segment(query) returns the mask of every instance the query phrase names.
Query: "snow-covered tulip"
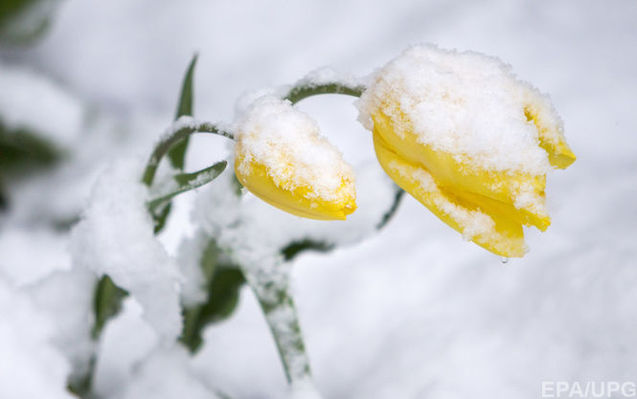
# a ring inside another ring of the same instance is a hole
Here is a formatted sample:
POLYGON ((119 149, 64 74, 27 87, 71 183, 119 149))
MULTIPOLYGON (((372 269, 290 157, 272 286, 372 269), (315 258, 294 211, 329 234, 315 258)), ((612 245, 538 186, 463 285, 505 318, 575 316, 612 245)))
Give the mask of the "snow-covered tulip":
POLYGON ((417 46, 409 49, 378 71, 359 102, 360 119, 372 132, 377 157, 385 172, 400 186, 423 204, 439 218, 468 239, 496 254, 506 257, 522 257, 526 251, 522 226, 534 226, 543 231, 549 226, 550 221, 545 202, 546 173, 553 167, 565 168, 576 160, 564 138, 562 123, 548 98, 526 83, 517 80, 508 67, 497 59, 471 52, 444 51, 432 46, 417 46))
POLYGON ((320 135, 317 123, 306 114, 296 109, 287 101, 271 96, 264 96, 255 101, 242 117, 237 126, 237 142, 235 146, 235 172, 238 179, 249 191, 270 204, 294 215, 313 219, 330 220, 343 220, 356 209, 356 195, 352 168, 344 161, 340 152, 330 143, 320 135))

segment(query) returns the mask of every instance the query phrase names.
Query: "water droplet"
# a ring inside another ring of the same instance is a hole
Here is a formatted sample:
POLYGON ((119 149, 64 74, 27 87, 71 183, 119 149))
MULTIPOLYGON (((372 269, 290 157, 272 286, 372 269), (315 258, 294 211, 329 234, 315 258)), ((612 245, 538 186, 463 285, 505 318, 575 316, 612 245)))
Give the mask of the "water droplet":
POLYGON ((501 263, 503 264, 507 264, 509 262, 509 258, 505 257, 502 257, 501 259, 501 263))

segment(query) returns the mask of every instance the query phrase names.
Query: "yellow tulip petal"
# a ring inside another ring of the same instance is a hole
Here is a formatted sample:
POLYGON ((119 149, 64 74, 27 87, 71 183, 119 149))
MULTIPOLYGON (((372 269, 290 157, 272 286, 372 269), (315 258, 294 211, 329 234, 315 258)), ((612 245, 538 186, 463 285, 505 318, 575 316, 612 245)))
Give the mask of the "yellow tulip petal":
MULTIPOLYGON (((356 207, 355 198, 345 195, 338 201, 326 201, 319 198, 309 200, 307 194, 310 189, 304 186, 297 187, 293 190, 283 189, 275 184, 274 180, 268 175, 266 168, 262 165, 256 164, 252 164, 248 174, 238 170, 235 166, 235 172, 240 183, 251 192, 264 201, 286 212, 302 217, 319 220, 345 220, 347 215, 355 211, 356 207)), ((241 163, 242 159, 239 157, 235 165, 241 163)), ((343 192, 347 183, 343 182, 343 192)))
POLYGON ((563 133, 563 125, 557 113, 549 101, 540 92, 525 85, 521 88, 525 104, 524 109, 524 113, 528 121, 532 122, 536 127, 538 131, 539 144, 548 154, 551 165, 560 169, 564 169, 571 165, 577 158, 570 148, 563 133))
POLYGON ((517 209, 511 204, 495 200, 491 198, 461 190, 455 190, 454 194, 458 197, 469 203, 474 204, 489 214, 499 214, 506 218, 526 226, 533 226, 544 232, 550 225, 551 221, 548 214, 541 215, 522 209, 517 209))
POLYGON ((488 214, 477 206, 468 202, 441 188, 427 169, 419 165, 410 163, 390 149, 378 134, 374 134, 374 144, 378 160, 385 171, 398 185, 413 196, 440 219, 468 239, 488 250, 498 255, 506 257, 522 257, 525 252, 525 246, 523 230, 521 224, 498 213, 488 214))
POLYGON ((307 115, 296 109, 288 102, 272 96, 265 96, 256 100, 240 121, 237 130, 237 142, 235 146, 235 172, 238 179, 248 190, 271 205, 292 214, 303 217, 322 220, 343 220, 356 209, 356 195, 353 170, 344 160, 341 153, 320 134, 318 124, 307 115))
POLYGON ((359 120, 373 133, 377 156, 384 169, 398 184, 424 204, 442 220, 475 242, 496 253, 506 256, 521 256, 524 252, 523 225, 534 226, 543 231, 550 225, 545 196, 546 176, 552 167, 565 168, 576 159, 564 138, 562 124, 549 99, 513 74, 510 67, 496 59, 476 53, 440 49, 428 44, 409 48, 377 72, 358 102, 359 120))
POLYGON ((472 164, 468 159, 442 151, 434 150, 431 146, 418 142, 417 136, 406 128, 409 124, 403 120, 391 119, 382 112, 377 112, 372 116, 374 123, 374 134, 382 137, 387 146, 411 163, 425 167, 443 185, 456 193, 465 193, 465 200, 480 203, 484 208, 495 207, 505 207, 511 218, 525 224, 535 226, 543 230, 551 223, 545 206, 545 191, 546 180, 544 175, 531 175, 526 173, 514 172, 489 171, 472 164))

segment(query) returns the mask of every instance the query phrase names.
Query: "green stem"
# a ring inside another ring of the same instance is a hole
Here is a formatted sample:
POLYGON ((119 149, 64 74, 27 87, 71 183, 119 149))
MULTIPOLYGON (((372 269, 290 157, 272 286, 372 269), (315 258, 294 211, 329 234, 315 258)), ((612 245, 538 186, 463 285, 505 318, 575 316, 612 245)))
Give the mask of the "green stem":
POLYGON ((233 134, 220 128, 213 124, 208 122, 198 122, 187 116, 183 116, 176 121, 173 126, 172 131, 163 138, 155 147, 148 161, 142 177, 142 182, 147 186, 151 186, 154 180, 157 169, 161 160, 174 145, 195 133, 207 133, 216 134, 234 140, 233 134))
POLYGON ((286 296, 283 302, 273 306, 267 302, 259 301, 275 341, 278 353, 284 368, 286 378, 289 384, 293 384, 299 381, 306 380, 311 377, 311 370, 308 356, 306 350, 296 309, 292 297, 286 296), (284 317, 290 317, 290 320, 282 321, 284 317))
MULTIPOLYGON (((363 85, 353 85, 336 82, 330 82, 321 84, 307 83, 300 83, 290 89, 283 99, 289 100, 293 105, 304 99, 312 96, 326 94, 341 94, 360 97, 367 88, 363 85)), ((383 216, 381 220, 376 226, 378 230, 383 228, 395 214, 402 200, 404 192, 400 187, 396 186, 395 198, 389 210, 383 216)))
MULTIPOLYGON (((91 338, 96 342, 101 334, 106 323, 120 311, 123 299, 129 294, 118 286, 105 274, 98 282, 95 288, 93 302, 93 311, 95 318, 91 334, 91 338)), ((84 375, 76 377, 68 383, 68 390, 81 398, 88 399, 92 397, 92 387, 93 379, 97 357, 96 353, 92 353, 89 362, 88 368, 84 375)))
POLYGON ((398 186, 394 185, 395 194, 394 195, 394 200, 391 206, 383 216, 380 222, 376 226, 376 230, 380 230, 393 218, 396 213, 401 202, 403 197, 404 197, 405 191, 398 186))
POLYGON ((364 85, 348 85, 343 83, 333 82, 332 83, 316 84, 308 83, 304 84, 300 84, 290 89, 283 99, 289 100, 293 105, 304 99, 312 96, 324 94, 341 94, 360 97, 366 88, 364 85))
POLYGON ((289 290, 290 264, 277 264, 267 268, 241 268, 261 307, 273 337, 289 384, 308 380, 311 376, 311 370, 295 305, 289 290))

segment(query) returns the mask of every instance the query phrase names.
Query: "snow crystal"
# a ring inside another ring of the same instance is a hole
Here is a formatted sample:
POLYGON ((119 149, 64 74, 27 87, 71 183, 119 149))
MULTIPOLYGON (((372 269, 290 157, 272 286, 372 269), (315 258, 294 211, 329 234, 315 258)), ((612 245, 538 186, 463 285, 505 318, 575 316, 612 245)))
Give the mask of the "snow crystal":
POLYGON ((210 238, 200 230, 196 232, 193 237, 183 239, 178 249, 178 262, 184 277, 184 282, 182 287, 181 296, 182 302, 185 307, 190 307, 205 302, 207 298, 206 281, 201 266, 202 254, 209 243, 210 238))
POLYGON ((11 130, 25 129, 36 133, 48 139, 53 143, 64 147, 71 145, 80 133, 84 117, 84 110, 79 101, 57 85, 42 76, 32 72, 7 66, 0 64, 0 124, 4 125, 11 130))
POLYGON ((134 375, 123 397, 125 399, 151 398, 156 399, 174 399, 178 398, 201 399, 215 399, 220 397, 191 371, 189 356, 185 349, 180 347, 175 347, 170 349, 154 352, 151 357, 144 362, 134 375))
POLYGON ((3 257, 0 261, 0 270, 15 286, 22 286, 36 281, 56 270, 66 270, 70 268, 71 260, 66 247, 68 241, 68 237, 46 228, 28 228, 21 226, 4 226, 0 243, 0 253, 3 257))
POLYGON ((203 125, 212 125, 218 128, 219 131, 232 132, 232 125, 224 122, 218 122, 212 123, 208 122, 204 122, 194 118, 188 115, 182 115, 167 128, 164 131, 159 140, 165 140, 173 135, 180 130, 185 129, 191 129, 195 130, 203 125))
POLYGON ((180 332, 181 320, 179 301, 179 285, 181 278, 174 260, 169 257, 164 248, 153 234, 153 224, 146 208, 147 190, 139 181, 141 170, 137 161, 121 161, 108 168, 97 180, 81 222, 75 227, 72 234, 71 249, 74 265, 92 270, 99 275, 108 274, 117 285, 125 289, 140 302, 144 310, 144 317, 166 342, 173 342, 180 332))
POLYGON ((25 293, 11 288, 0 275, 0 354, 0 397, 18 399, 44 398, 59 399, 72 399, 72 395, 66 391, 66 379, 70 369, 68 362, 50 342, 54 329, 52 320, 40 312, 25 293))
POLYGON ((292 107, 290 103, 272 96, 259 98, 240 120, 237 128, 238 136, 237 151, 243 156, 237 168, 243 175, 250 175, 253 164, 264 165, 269 175, 277 186, 287 190, 292 191, 299 187, 307 187, 306 198, 330 201, 355 197, 354 177, 351 167, 343 160, 342 153, 320 135, 318 124, 308 115, 292 107))
POLYGON ((53 320, 50 338, 50 342, 65 355, 72 365, 72 378, 85 375, 94 346, 90 333, 91 324, 87 321, 91 320, 95 280, 95 276, 90 271, 83 269, 72 269, 65 271, 56 271, 37 282, 24 288, 40 312, 53 320))
POLYGON ((334 84, 334 83, 349 87, 354 87, 362 84, 361 79, 355 76, 341 73, 330 67, 321 67, 310 72, 303 78, 296 82, 295 87, 304 86, 317 86, 327 84, 334 84))
POLYGON ((193 129, 200 123, 196 119, 191 116, 187 115, 182 115, 170 126, 167 128, 162 137, 164 139, 171 136, 176 132, 182 129, 187 128, 193 129))
POLYGON ((247 91, 242 93, 236 100, 234 106, 234 120, 238 120, 250 110, 258 99, 272 96, 282 98, 286 95, 290 87, 288 85, 276 88, 269 87, 247 91))
POLYGON ((157 335, 154 331, 143 319, 143 310, 137 301, 130 297, 123 300, 122 311, 107 324, 102 332, 97 353, 93 382, 93 390, 100 397, 117 397, 128 383, 135 367, 151 354, 153 350, 157 350, 157 335))
POLYGON ((321 399, 322 397, 315 387, 313 383, 308 379, 296 382, 291 386, 291 391, 288 399, 321 399))
POLYGON ((133 298, 127 298, 124 302, 122 312, 105 327, 100 343, 93 386, 95 392, 99 397, 112 398, 167 398, 171 399, 183 397, 214 399, 216 394, 211 390, 190 371, 190 359, 184 347, 176 346, 169 349, 157 345, 157 335, 142 318, 142 309, 133 298))
POLYGON ((377 72, 371 85, 358 102, 361 122, 369 129, 373 129, 372 117, 380 111, 394 121, 395 133, 402 138, 408 132, 414 132, 418 142, 430 146, 436 150, 454 154, 456 159, 491 170, 524 172, 539 175, 546 173, 550 167, 546 153, 539 145, 538 130, 525 113, 528 108, 529 96, 535 92, 533 107, 540 107, 546 121, 556 127, 554 135, 562 134, 561 123, 548 98, 539 96, 529 85, 516 79, 509 66, 494 58, 473 52, 446 51, 430 45, 412 47, 377 72))

